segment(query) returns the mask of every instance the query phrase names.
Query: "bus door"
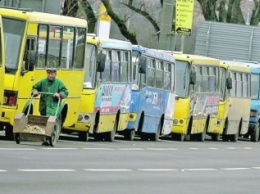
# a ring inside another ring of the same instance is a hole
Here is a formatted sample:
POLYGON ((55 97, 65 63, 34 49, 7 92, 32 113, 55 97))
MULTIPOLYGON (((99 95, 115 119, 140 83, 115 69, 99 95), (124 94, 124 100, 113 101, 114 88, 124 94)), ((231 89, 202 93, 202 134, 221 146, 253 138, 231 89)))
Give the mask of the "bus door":
POLYGON ((0 14, 0 114, 2 114, 3 95, 4 87, 4 81, 5 65, 5 53, 4 40, 2 24, 2 18, 0 14))

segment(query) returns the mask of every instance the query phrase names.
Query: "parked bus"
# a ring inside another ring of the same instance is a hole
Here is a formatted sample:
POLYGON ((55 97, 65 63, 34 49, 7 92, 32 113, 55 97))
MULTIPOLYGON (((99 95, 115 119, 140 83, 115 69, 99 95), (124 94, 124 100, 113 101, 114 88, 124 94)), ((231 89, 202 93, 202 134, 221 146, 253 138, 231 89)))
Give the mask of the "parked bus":
POLYGON ((174 68, 175 62, 174 57, 170 55, 157 50, 145 48, 138 45, 133 45, 133 80, 130 111, 128 125, 124 135, 127 140, 134 140, 135 133, 139 134, 142 140, 152 140, 157 141, 160 135, 167 135, 171 133, 174 104, 175 98, 174 91, 174 68))
POLYGON ((219 65, 220 61, 217 59, 200 56, 175 53, 174 55, 176 60, 175 69, 175 79, 176 85, 175 92, 176 96, 172 132, 172 138, 183 141, 184 139, 189 140, 190 138, 199 140, 200 141, 204 141, 206 133, 213 134, 217 126, 217 121, 219 101, 219 65))
POLYGON ((4 94, 3 96, 4 90, 4 79, 3 79, 5 72, 5 57, 6 59, 5 51, 5 47, 6 49, 3 33, 4 35, 3 23, 1 15, 0 16, 0 77, 1 75, 0 82, 0 113, 2 116, 2 105, 4 101, 4 94))
MULTIPOLYGON (((97 58, 98 60, 100 55, 101 56, 98 52, 100 44, 100 41, 98 37, 97 37, 93 34, 88 34, 87 39, 87 46, 86 65, 86 69, 84 81, 83 86, 81 102, 80 110, 77 122, 71 126, 67 127, 63 132, 68 133, 77 132, 78 134, 79 140, 83 141, 87 141, 88 139, 90 129, 90 127, 92 132, 95 122, 95 113, 94 115, 95 104, 97 92, 97 78, 96 80, 97 74, 97 58)), ((99 64, 103 62, 99 60, 99 64)))
MULTIPOLYGON (((117 40, 113 39, 105 39, 101 38, 100 41, 99 53, 105 54, 105 60, 104 70, 102 65, 97 68, 97 92, 95 104, 94 115, 95 120, 93 128, 90 128, 90 133, 94 135, 95 140, 99 140, 114 141, 115 133, 123 131, 126 127, 128 122, 128 117, 130 105, 131 95, 131 86, 132 78, 131 80, 132 57, 132 46, 130 42, 117 40)), ((101 57, 101 62, 104 57, 101 57)))
POLYGON ((259 63, 247 63, 251 70, 251 102, 250 115, 249 130, 248 135, 250 135, 250 137, 251 141, 256 142, 258 142, 260 138, 259 132, 260 133, 259 129, 260 119, 260 67, 259 69, 260 65, 259 63))
POLYGON ((220 91, 221 91, 219 107, 219 123, 220 131, 222 131, 222 141, 232 141, 236 142, 239 136, 247 134, 249 125, 250 114, 251 94, 250 89, 251 91, 250 80, 251 80, 250 75, 251 72, 250 67, 238 65, 238 63, 231 61, 221 61, 220 76, 221 80, 220 85, 220 91))
MULTIPOLYGON (((3 111, 0 120, 1 129, 5 130, 7 138, 13 138, 12 130, 15 114, 21 112, 27 112, 29 104, 28 98, 31 96, 32 85, 46 77, 46 68, 51 67, 57 68, 57 77, 62 80, 69 90, 69 96, 62 101, 60 123, 64 126, 70 126, 76 122, 78 117, 82 88, 84 76, 84 67, 85 49, 87 29, 87 21, 75 18, 32 11, 8 9, 1 8, 0 13, 2 18, 4 31, 3 34, 5 40, 6 64, 6 70, 4 78, 5 82, 4 89, 4 96, 3 111)), ((34 112, 39 115, 37 104, 40 102, 36 101, 32 106, 30 113, 34 112)))

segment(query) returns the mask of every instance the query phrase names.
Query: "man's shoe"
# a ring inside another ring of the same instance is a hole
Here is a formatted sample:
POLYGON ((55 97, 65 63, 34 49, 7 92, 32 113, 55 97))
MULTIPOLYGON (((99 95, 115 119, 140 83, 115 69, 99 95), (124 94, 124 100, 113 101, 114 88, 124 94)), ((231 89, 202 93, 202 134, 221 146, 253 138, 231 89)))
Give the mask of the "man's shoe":
POLYGON ((49 141, 45 141, 41 144, 44 146, 49 146, 49 144, 50 146, 49 141))

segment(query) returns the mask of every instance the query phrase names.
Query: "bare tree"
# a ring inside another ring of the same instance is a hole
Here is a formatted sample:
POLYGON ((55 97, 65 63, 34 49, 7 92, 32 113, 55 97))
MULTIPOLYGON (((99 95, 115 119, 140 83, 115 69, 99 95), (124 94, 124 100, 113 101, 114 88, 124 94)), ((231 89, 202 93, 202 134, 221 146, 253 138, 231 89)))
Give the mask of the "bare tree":
POLYGON ((119 17, 113 10, 112 8, 109 0, 101 0, 104 5, 106 8, 108 14, 113 20, 117 25, 118 26, 120 31, 124 37, 125 37, 133 44, 138 44, 137 41, 135 32, 132 32, 128 30, 126 25, 124 21, 121 19, 119 17))

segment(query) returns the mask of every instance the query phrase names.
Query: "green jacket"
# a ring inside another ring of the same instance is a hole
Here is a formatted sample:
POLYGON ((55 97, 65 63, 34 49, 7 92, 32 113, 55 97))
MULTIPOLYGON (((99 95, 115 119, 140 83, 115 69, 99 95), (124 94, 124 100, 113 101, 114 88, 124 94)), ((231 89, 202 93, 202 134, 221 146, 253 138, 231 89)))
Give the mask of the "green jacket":
MULTIPOLYGON (((46 78, 36 83, 33 87, 32 92, 36 91, 40 92, 55 93, 59 93, 60 95, 60 99, 63 99, 67 97, 68 95, 68 91, 66 87, 61 80, 60 80, 56 78, 52 81, 50 81, 46 78)), ((55 115, 56 109, 59 108, 60 108, 58 104, 58 99, 53 97, 53 95, 43 94, 41 94, 40 99, 39 107, 39 111, 41 115, 47 115, 45 116, 55 115)), ((59 116, 60 111, 59 109, 58 114, 59 116)))

